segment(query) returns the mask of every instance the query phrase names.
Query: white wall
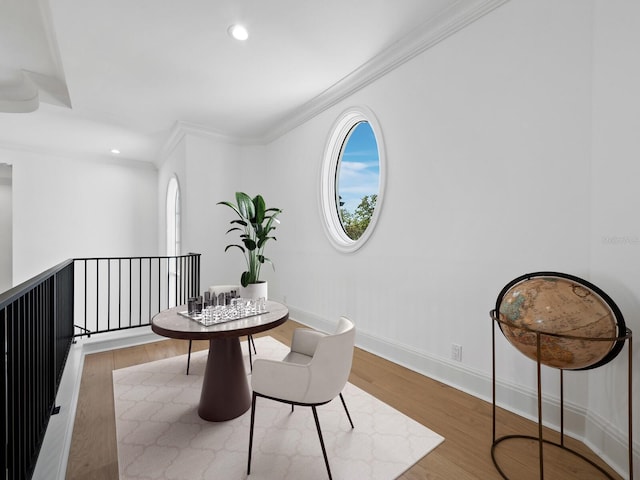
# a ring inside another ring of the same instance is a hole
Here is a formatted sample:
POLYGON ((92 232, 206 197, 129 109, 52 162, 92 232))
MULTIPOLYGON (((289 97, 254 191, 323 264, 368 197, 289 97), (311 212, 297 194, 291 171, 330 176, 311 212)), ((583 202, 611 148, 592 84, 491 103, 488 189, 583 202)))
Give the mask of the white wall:
MULTIPOLYGON (((634 187, 637 177, 637 104, 638 67, 633 52, 638 43, 638 7, 622 0, 613 5, 577 0, 513 0, 276 141, 260 152, 268 162, 253 161, 255 175, 270 179, 259 185, 270 204, 283 208, 277 241, 268 253, 278 268, 270 277, 270 297, 286 301, 295 319, 328 330, 340 314, 351 315, 357 324, 361 346, 487 399, 491 397, 491 323, 488 316, 503 285, 527 271, 553 270, 581 276, 611 292, 631 324, 636 323, 639 235, 634 217, 638 202, 634 187), (322 229, 318 197, 320 164, 331 125, 343 110, 358 103, 372 108, 381 125, 387 150, 388 174, 382 215, 370 242, 355 254, 340 254, 331 247, 322 229), (624 245, 603 245, 600 239, 614 234, 633 239, 624 245), (452 342, 463 346, 463 364, 449 361, 452 342)), ((622 469, 626 468, 626 427, 624 359, 597 370, 565 375, 565 403, 569 408, 568 429, 622 469)), ((499 402, 535 417, 535 366, 498 336, 499 402)), ((558 371, 545 369, 543 382, 548 408, 558 405, 558 371)), ((545 410, 545 419, 558 422, 558 412, 545 410)))
POLYGON ((234 192, 244 188, 240 172, 241 148, 222 138, 214 136, 203 137, 186 133, 176 143, 161 166, 158 179, 158 196, 160 208, 160 242, 164 251, 166 243, 166 224, 165 213, 167 184, 173 174, 178 178, 181 191, 182 213, 182 254, 192 252, 201 254, 201 291, 206 290, 209 285, 239 283, 240 277, 244 263, 240 252, 225 253, 224 248, 236 238, 224 235, 233 216, 229 209, 215 204, 221 200, 234 201, 234 192))
POLYGON ((187 193, 189 217, 185 221, 185 247, 190 251, 201 253, 201 285, 203 292, 209 285, 239 283, 244 261, 239 252, 224 252, 225 246, 230 243, 230 238, 224 234, 230 226, 228 222, 234 218, 232 212, 226 207, 215 204, 223 200, 234 201, 235 190, 243 188, 239 168, 239 147, 216 138, 200 138, 193 136, 187 136, 187 180, 190 188, 187 193))
POLYGON ((12 242, 12 171, 11 166, 0 164, 0 293, 12 287, 12 255, 13 251, 12 242))
MULTIPOLYGON (((269 165, 281 180, 264 185, 267 192, 285 210, 280 238, 275 250, 279 268, 274 289, 291 304, 310 315, 333 320, 342 313, 354 316, 361 333, 412 351, 445 360, 450 357, 451 343, 462 344, 464 364, 487 373, 491 371, 489 313, 503 285, 522 273, 548 269, 588 275, 589 240, 589 180, 591 120, 590 115, 590 15, 575 15, 581 2, 541 2, 513 1, 502 7, 269 146, 269 165), (352 255, 338 254, 329 244, 322 229, 318 204, 319 168, 330 127, 341 111, 353 104, 368 104, 380 121, 387 149, 388 173, 383 210, 375 234, 363 249, 352 255)), ((521 370, 528 364, 516 356, 502 374, 511 381, 530 386, 531 376, 521 370)))
MULTIPOLYGON (((640 142, 638 134, 640 130, 640 96, 637 91, 640 80, 640 65, 637 60, 640 41, 640 3, 632 0, 596 0, 595 5, 593 90, 593 162, 591 176, 591 264, 592 276, 607 293, 612 296, 624 314, 627 325, 637 336, 640 331, 640 293, 637 288, 640 283, 640 235, 638 183, 640 179, 640 142)), ((589 387, 590 434, 597 439, 599 427, 609 432, 609 423, 625 431, 627 418, 627 349, 611 365, 590 373, 589 387)), ((640 355, 636 347, 634 353, 634 385, 633 394, 636 413, 640 401, 640 355)), ((637 440, 640 426, 640 420, 636 414, 633 426, 637 440)), ((640 460, 635 457, 635 474, 640 476, 640 460)), ((625 457, 616 459, 623 464, 625 457)))
POLYGON ((157 254, 157 170, 151 165, 121 161, 83 161, 0 149, 0 161, 13 165, 13 258, 14 286, 69 258, 100 256, 129 256, 157 254))
MULTIPOLYGON (((228 218, 212 207, 220 199, 232 199, 236 189, 264 195, 269 205, 284 209, 276 238, 267 251, 277 270, 265 269, 270 298, 286 302, 294 319, 329 331, 340 314, 352 316, 358 326, 358 345, 485 399, 491 400, 491 310, 503 285, 526 272, 549 270, 578 275, 602 287, 619 303, 630 327, 637 325, 640 231, 633 219, 639 203, 634 189, 638 174, 638 97, 636 90, 640 73, 635 57, 640 7, 629 0, 513 0, 266 146, 232 146, 220 139, 187 135, 181 152, 187 191, 185 247, 203 253, 203 284, 226 282, 243 268, 241 260, 223 252, 228 218), (374 111, 382 128, 388 161, 385 197, 376 231, 363 248, 353 254, 338 253, 325 237, 319 205, 320 168, 330 129, 341 112, 354 105, 366 105, 374 111), (462 364, 450 360, 452 342, 463 346, 462 364)), ((582 439, 624 473, 626 466, 625 352, 614 362, 597 370, 565 374, 566 431, 582 439)), ((535 418, 535 366, 497 334, 498 403, 535 418)), ((544 368, 545 421, 558 424, 558 371, 544 368)), ((160 190, 166 189, 167 172, 162 169, 160 190)), ((638 399, 638 372, 634 373, 634 397, 638 399)))

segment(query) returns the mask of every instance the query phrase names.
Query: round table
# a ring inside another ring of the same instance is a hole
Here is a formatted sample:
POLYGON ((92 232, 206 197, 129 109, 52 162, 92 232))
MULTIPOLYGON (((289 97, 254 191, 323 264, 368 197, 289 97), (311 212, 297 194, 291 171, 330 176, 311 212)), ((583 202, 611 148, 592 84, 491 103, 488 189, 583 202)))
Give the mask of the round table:
POLYGON ((209 340, 209 351, 204 375, 198 415, 206 421, 225 421, 238 417, 249 409, 251 402, 251 396, 239 340, 240 336, 256 334, 276 327, 284 323, 288 318, 288 310, 286 306, 273 301, 267 301, 267 313, 209 326, 205 326, 179 313, 186 311, 186 306, 182 305, 160 312, 153 317, 151 323, 152 331, 163 336, 176 339, 197 340, 209 340))

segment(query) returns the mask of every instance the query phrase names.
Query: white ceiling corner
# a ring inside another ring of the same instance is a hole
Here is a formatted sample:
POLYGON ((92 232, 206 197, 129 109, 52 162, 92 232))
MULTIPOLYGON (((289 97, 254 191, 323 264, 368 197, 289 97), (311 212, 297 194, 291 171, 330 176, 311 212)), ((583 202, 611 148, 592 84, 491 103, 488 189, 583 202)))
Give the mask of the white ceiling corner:
POLYGON ((241 144, 265 143, 275 139, 333 105, 509 0, 325 0, 314 4, 295 0, 243 0, 183 0, 179 2, 159 2, 152 0, 93 2, 72 0, 7 0, 0 4, 0 112, 3 99, 15 100, 22 95, 24 111, 36 104, 40 107, 31 113, 0 113, 0 145, 22 145, 27 149, 52 149, 77 156, 98 157, 117 146, 125 158, 158 163, 185 133, 241 144), (246 23, 251 33, 248 41, 239 44, 226 34, 227 26, 240 20, 246 23), (18 95, 14 90, 19 82, 23 91, 18 95))
POLYGON ((0 79, 0 112, 31 112, 37 110, 41 101, 69 107, 69 95, 66 87, 62 65, 52 25, 48 2, 44 0, 6 0, 0 6, 0 79))

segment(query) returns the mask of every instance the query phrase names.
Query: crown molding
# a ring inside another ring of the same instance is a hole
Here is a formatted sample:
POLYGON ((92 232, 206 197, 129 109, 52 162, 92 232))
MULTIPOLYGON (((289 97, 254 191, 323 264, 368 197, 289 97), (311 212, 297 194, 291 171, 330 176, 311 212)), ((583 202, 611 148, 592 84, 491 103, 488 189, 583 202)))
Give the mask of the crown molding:
POLYGON ((200 125, 178 120, 173 125, 170 131, 167 139, 161 149, 160 155, 155 160, 156 167, 160 168, 174 151, 187 134, 189 134, 205 138, 210 138, 228 143, 230 138, 218 132, 200 125))
POLYGON ((261 145, 264 143, 260 138, 240 137, 227 135, 215 129, 194 123, 179 120, 175 122, 161 150, 161 153, 155 163, 157 167, 161 166, 184 138, 187 134, 202 138, 213 140, 222 143, 234 145, 261 145))
POLYGON ((160 154, 154 159, 154 163, 158 169, 163 165, 169 156, 176 148, 179 143, 184 137, 185 133, 180 126, 181 122, 177 121, 173 125, 165 142, 160 150, 160 154))
POLYGON ((312 99, 295 109, 287 113, 274 123, 274 128, 255 132, 246 136, 229 136, 205 126, 182 121, 175 122, 158 162, 163 163, 185 134, 189 134, 235 145, 264 145, 270 143, 362 89, 452 35, 510 0, 459 0, 439 15, 425 22, 410 32, 404 37, 312 99))
POLYGON ((314 98, 288 114, 276 123, 276 127, 264 132, 252 141, 265 144, 273 141, 377 80, 465 27, 509 1, 510 0, 460 0, 439 15, 425 22, 397 42, 314 98))
POLYGON ((207 127, 206 126, 184 121, 178 121, 177 125, 184 134, 188 134, 203 138, 211 139, 219 142, 231 144, 242 144, 247 141, 246 138, 233 136, 223 133, 221 131, 207 127))

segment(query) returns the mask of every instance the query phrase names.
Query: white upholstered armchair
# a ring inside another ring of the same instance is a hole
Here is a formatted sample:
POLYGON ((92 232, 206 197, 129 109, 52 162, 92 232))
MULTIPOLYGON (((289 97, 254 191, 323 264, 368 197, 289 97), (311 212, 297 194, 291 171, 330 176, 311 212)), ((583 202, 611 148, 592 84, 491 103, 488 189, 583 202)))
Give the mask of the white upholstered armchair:
POLYGON ((254 423, 257 397, 263 397, 292 405, 292 410, 295 405, 310 406, 312 409, 329 477, 331 479, 331 473, 317 413, 316 407, 328 403, 339 395, 352 428, 353 424, 343 397, 341 393, 348 379, 351 369, 355 336, 355 326, 347 317, 340 317, 335 334, 327 334, 307 329, 296 329, 293 336, 291 350, 282 361, 259 359, 254 360, 251 383, 253 391, 252 401, 250 433, 247 474, 250 474, 254 423))

